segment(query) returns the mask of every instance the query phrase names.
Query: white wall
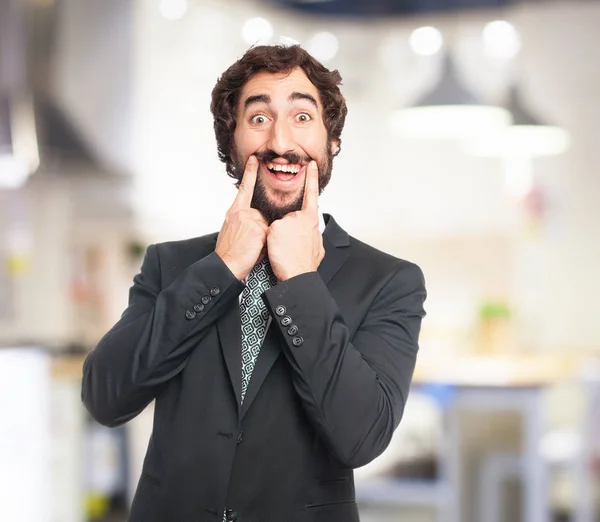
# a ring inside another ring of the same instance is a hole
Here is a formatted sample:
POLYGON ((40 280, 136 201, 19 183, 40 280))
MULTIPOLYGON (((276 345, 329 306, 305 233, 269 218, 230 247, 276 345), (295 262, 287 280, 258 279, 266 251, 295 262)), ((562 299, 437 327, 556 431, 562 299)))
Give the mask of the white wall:
POLYGON ((307 19, 247 2, 223 6, 208 1, 192 4, 183 19, 171 22, 161 17, 154 3, 136 2, 135 78, 136 106, 135 142, 139 204, 149 234, 156 238, 194 236, 217 229, 234 192, 217 157, 209 112, 210 92, 218 75, 248 47, 241 39, 241 26, 248 17, 260 15, 272 20, 276 33, 304 41, 315 31, 326 29, 339 35, 342 50, 330 65, 341 70, 350 111, 343 137, 343 150, 335 165, 333 178, 320 203, 351 233, 397 255, 417 261, 424 267, 430 292, 424 338, 442 349, 459 348, 469 341, 479 299, 512 294, 521 343, 527 348, 596 349, 600 338, 600 321, 595 320, 595 296, 600 290, 597 231, 600 223, 599 186, 594 149, 597 143, 600 81, 595 63, 600 63, 600 3, 567 1, 546 6, 528 5, 509 10, 438 20, 442 27, 457 32, 460 65, 471 87, 484 94, 496 93, 505 81, 495 65, 484 60, 473 36, 492 18, 501 14, 517 25, 525 43, 518 67, 527 103, 548 121, 565 126, 573 136, 573 147, 562 157, 536 162, 539 184, 549 198, 547 219, 536 237, 527 235, 526 218, 505 192, 501 161, 469 158, 449 144, 401 141, 390 134, 386 121, 391 109, 407 103, 435 79, 435 59, 417 60, 407 51, 406 40, 411 29, 432 19, 346 23, 307 19), (394 63, 380 61, 383 44, 395 40, 394 63))
MULTIPOLYGON (((329 212, 352 234, 398 256, 414 260, 424 268, 429 287, 428 316, 424 324, 424 348, 431 350, 463 349, 473 344, 479 301, 492 297, 511 296, 520 340, 525 349, 597 349, 600 330, 595 311, 600 282, 596 261, 600 252, 600 179, 597 175, 596 147, 599 141, 600 79, 595 63, 600 63, 600 4, 596 2, 558 2, 547 6, 527 5, 496 13, 437 19, 386 20, 355 24, 301 18, 251 3, 190 2, 187 16, 174 22, 161 18, 156 2, 110 2, 101 8, 67 0, 57 63, 57 91, 100 152, 114 164, 129 165, 134 172, 135 202, 144 240, 155 241, 202 234, 217 230, 236 191, 218 160, 209 109, 210 93, 218 75, 247 48, 241 37, 241 25, 249 16, 266 15, 275 25, 275 33, 304 41, 314 32, 327 28, 340 37, 341 53, 328 65, 340 69, 350 110, 340 157, 336 158, 333 179, 321 200, 322 210, 329 212), (572 146, 564 156, 536 161, 537 181, 547 197, 546 218, 535 237, 527 234, 526 217, 505 192, 501 161, 469 158, 449 144, 403 141, 391 135, 387 126, 389 111, 410 101, 435 79, 435 59, 415 59, 405 43, 411 29, 424 23, 437 23, 461 37, 458 58, 471 88, 489 95, 503 83, 497 67, 484 61, 474 39, 485 22, 501 14, 517 25, 524 43, 518 66, 526 102, 544 119, 564 126, 572 135, 572 146), (380 60, 386 43, 388 62, 380 60)), ((11 326, 0 325, 0 335, 23 331, 63 338, 67 330, 63 297, 64 258, 56 246, 68 243, 71 196, 50 185, 32 206, 36 230, 34 276, 18 283, 18 320, 11 326), (31 320, 31 295, 47 306, 42 318, 31 320)), ((75 200, 83 210, 91 194, 98 200, 115 197, 92 190, 80 192, 75 200)), ((129 221, 125 214, 114 220, 129 221)))
POLYGON ((138 268, 128 265, 126 246, 128 240, 136 238, 129 209, 128 179, 123 177, 111 178, 107 175, 79 170, 77 175, 68 176, 66 167, 62 176, 47 170, 36 173, 25 187, 18 191, 0 192, 0 261, 2 265, 0 275, 0 345, 8 343, 34 342, 60 348, 72 341, 94 343, 118 318, 127 303, 127 289, 131 282, 132 272, 138 268), (97 273, 91 275, 103 280, 90 282, 103 290, 98 309, 82 310, 74 296, 75 283, 82 271, 77 254, 90 245, 95 246, 100 253, 96 261, 97 273), (21 272, 11 275, 6 265, 16 256, 26 262, 21 272))
POLYGON ((110 0, 83 2, 76 0, 62 0, 58 7, 57 39, 53 61, 53 93, 89 146, 107 166, 117 171, 126 173, 132 171, 132 105, 135 94, 132 89, 132 33, 134 26, 132 15, 132 0, 110 0))
POLYGON ((600 76, 596 64, 600 63, 600 4, 596 2, 565 2, 539 11, 523 8, 516 14, 526 38, 522 58, 523 78, 530 104, 549 120, 559 123, 571 132, 572 146, 563 157, 539 162, 539 181, 547 187, 549 219, 542 235, 537 241, 519 242, 516 254, 515 294, 522 316, 523 336, 533 345, 550 349, 573 350, 579 348, 599 349, 600 343, 600 322, 597 318, 597 297, 600 293, 600 182, 598 157, 600 104, 597 94, 600 90, 600 76))
POLYGON ((66 293, 69 269, 66 254, 69 243, 70 222, 72 215, 68 192, 56 181, 48 183, 36 177, 24 191, 0 193, 0 254, 3 264, 16 253, 27 261, 27 268, 21 273, 11 276, 5 271, 5 290, 9 287, 8 298, 2 302, 7 311, 0 321, 0 342, 43 341, 49 340, 60 343, 69 338, 71 312, 66 293))

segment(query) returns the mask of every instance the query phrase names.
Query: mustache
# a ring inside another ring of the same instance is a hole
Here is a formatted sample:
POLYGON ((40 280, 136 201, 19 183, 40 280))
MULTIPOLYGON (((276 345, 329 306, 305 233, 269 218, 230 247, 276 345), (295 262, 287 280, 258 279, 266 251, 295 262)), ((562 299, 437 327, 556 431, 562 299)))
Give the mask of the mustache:
POLYGON ((301 156, 295 153, 289 153, 279 154, 272 150, 268 149, 261 152, 257 152, 254 154, 257 158, 259 160, 265 163, 271 162, 276 159, 281 158, 293 164, 308 163, 313 159, 307 156, 301 156))

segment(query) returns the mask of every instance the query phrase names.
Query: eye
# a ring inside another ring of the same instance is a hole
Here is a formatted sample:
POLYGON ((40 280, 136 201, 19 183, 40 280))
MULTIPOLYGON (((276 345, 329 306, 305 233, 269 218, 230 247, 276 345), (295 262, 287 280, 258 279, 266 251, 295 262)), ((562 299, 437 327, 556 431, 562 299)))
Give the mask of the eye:
POLYGON ((307 113, 299 113, 296 117, 296 121, 303 123, 310 121, 313 118, 307 113))
POLYGON ((261 125, 267 122, 267 119, 265 115, 261 114, 257 114, 253 116, 252 116, 250 120, 250 123, 254 125, 261 125))

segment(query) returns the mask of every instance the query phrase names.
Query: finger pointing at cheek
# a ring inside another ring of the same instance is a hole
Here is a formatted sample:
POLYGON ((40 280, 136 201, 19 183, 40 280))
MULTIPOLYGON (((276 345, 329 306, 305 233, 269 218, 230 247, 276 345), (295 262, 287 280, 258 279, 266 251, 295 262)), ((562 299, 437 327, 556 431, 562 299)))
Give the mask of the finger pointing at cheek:
POLYGON ((257 158, 252 154, 248 159, 238 191, 238 193, 234 201, 233 206, 240 208, 250 208, 255 186, 257 176, 258 164, 257 158))
POLYGON ((308 166, 305 182, 305 186, 302 210, 314 215, 317 216, 318 208, 319 184, 319 177, 317 165, 315 161, 311 161, 308 166))

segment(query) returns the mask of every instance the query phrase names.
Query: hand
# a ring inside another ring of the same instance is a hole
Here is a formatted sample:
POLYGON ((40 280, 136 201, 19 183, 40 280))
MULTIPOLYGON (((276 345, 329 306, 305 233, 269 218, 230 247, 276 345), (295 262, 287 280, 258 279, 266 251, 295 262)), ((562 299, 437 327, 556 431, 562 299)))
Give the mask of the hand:
POLYGON ((266 255, 266 241, 268 225, 261 213, 250 206, 252 199, 257 176, 258 162, 255 156, 249 157, 237 195, 232 205, 226 214, 225 219, 219 234, 215 251, 221 258, 235 276, 240 280, 244 279, 256 264, 260 262, 266 255))
POLYGON ((316 271, 324 256, 323 238, 319 229, 318 202, 319 188, 317 162, 311 161, 307 169, 302 210, 288 214, 283 218, 272 223, 268 231, 267 246, 269 261, 278 280, 283 281, 304 273, 316 271))

